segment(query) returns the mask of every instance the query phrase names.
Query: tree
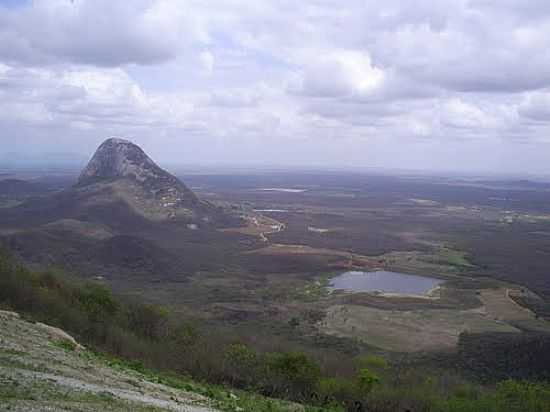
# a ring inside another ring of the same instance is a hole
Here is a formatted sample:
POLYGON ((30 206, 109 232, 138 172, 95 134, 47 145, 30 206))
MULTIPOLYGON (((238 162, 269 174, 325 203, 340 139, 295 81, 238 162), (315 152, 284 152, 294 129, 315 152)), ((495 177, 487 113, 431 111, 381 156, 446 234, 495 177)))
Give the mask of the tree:
POLYGON ((243 343, 236 343, 229 346, 225 354, 227 372, 233 384, 249 387, 254 385, 258 380, 259 359, 255 351, 243 343))
POLYGON ((140 336, 150 339, 158 339, 165 335, 168 315, 168 312, 163 308, 151 305, 136 304, 138 305, 131 305, 128 312, 128 320, 130 329, 140 336))
POLYGON ((270 385, 273 385, 276 392, 280 392, 294 397, 313 393, 316 387, 320 377, 320 369, 318 365, 307 357, 304 353, 298 352, 292 352, 288 353, 279 353, 269 354, 267 362, 267 373, 270 385))

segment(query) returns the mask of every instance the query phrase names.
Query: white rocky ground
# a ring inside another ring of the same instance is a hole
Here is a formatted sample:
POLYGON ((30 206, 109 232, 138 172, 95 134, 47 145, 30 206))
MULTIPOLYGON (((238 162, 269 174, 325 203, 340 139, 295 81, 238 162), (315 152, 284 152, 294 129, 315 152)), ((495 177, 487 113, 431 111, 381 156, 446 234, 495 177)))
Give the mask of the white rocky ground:
POLYGON ((158 411, 162 410, 188 412, 217 412, 210 405, 209 399, 193 393, 182 391, 148 381, 145 376, 131 370, 110 367, 106 362, 82 348, 71 344, 71 338, 62 331, 26 321, 13 312, 0 311, 0 411, 158 411))

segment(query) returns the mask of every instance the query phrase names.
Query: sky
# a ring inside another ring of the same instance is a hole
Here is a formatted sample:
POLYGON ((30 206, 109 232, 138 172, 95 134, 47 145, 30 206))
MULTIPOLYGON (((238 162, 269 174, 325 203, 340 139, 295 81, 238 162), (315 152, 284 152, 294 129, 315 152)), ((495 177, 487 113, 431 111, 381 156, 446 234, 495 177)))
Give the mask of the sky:
POLYGON ((214 165, 344 168, 372 168, 531 174, 550 174, 550 0, 300 0, 0 0, 0 155, 13 152, 39 156, 45 153, 72 153, 89 157, 106 137, 126 137, 143 147, 157 162, 183 165, 214 165))

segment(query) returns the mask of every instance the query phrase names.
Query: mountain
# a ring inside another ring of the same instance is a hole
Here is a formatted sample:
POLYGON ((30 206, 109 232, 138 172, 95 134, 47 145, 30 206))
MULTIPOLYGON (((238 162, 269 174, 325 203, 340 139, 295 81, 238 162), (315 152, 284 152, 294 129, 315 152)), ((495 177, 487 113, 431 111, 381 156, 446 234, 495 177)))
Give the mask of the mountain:
POLYGON ((141 148, 127 140, 112 138, 105 141, 98 149, 79 177, 78 185, 83 186, 97 182, 111 179, 130 178, 139 182, 157 198, 166 200, 182 206, 185 205, 196 206, 200 203, 196 195, 174 176, 157 166, 145 153, 141 148))
MULTIPOLYGON (((59 219, 74 219, 105 224, 122 231, 132 230, 153 223, 168 222, 186 224, 195 224, 200 227, 210 226, 215 227, 239 224, 239 219, 226 211, 206 201, 202 201, 180 180, 155 164, 140 147, 127 140, 111 138, 101 144, 81 174, 75 185, 51 197, 28 203, 10 211, 12 219, 23 225, 35 227, 59 219)), ((0 226, 7 217, 5 213, 0 218, 0 226)))
POLYGON ((81 192, 86 192, 110 187, 119 197, 124 198, 133 209, 144 216, 154 220, 173 219, 178 217, 190 220, 202 219, 204 223, 216 219, 219 211, 209 203, 200 201, 195 194, 178 179, 155 164, 140 147, 127 140, 115 138, 111 138, 101 144, 88 164, 81 173, 75 188, 81 192))
POLYGON ((23 261, 41 267, 54 265, 84 274, 151 275, 160 277, 179 276, 209 265, 223 265, 223 251, 234 246, 236 236, 220 232, 221 228, 242 225, 241 218, 230 209, 224 209, 201 199, 180 180, 160 167, 139 147, 128 140, 112 138, 102 143, 80 175, 77 182, 63 191, 31 199, 19 206, 0 210, 0 246, 4 245, 23 261))

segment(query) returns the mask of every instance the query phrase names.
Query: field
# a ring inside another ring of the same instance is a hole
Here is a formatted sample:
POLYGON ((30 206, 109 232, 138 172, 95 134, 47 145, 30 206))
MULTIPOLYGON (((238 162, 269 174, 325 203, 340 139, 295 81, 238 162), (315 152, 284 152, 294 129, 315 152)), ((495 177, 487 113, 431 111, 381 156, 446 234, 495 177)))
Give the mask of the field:
POLYGON ((454 349, 458 342, 460 333, 465 332, 477 333, 488 332, 505 332, 514 333, 520 331, 505 323, 492 320, 475 311, 461 311, 449 309, 416 310, 412 311, 391 311, 362 306, 346 305, 340 306, 336 305, 329 308, 326 318, 321 324, 320 328, 325 333, 348 337, 357 337, 365 340, 368 344, 396 352, 407 352, 454 349))
POLYGON ((483 305, 470 309, 461 309, 457 307, 450 309, 422 309, 412 310, 380 309, 370 306, 348 305, 335 305, 328 308, 326 319, 320 322, 320 331, 337 336, 361 338, 371 345, 397 352, 409 352, 453 349, 457 347, 460 333, 486 333, 497 332, 520 333, 522 329, 550 331, 550 323, 536 317, 532 311, 519 305, 509 297, 510 289, 506 288, 480 290, 478 294, 483 305))
MULTIPOLYGON (((287 316, 300 318, 300 314, 316 309, 327 315, 315 326, 320 333, 362 341, 369 347, 408 352, 455 349, 462 332, 483 333, 502 332, 519 333, 523 330, 550 330, 550 324, 517 302, 526 297, 542 302, 548 299, 547 263, 541 256, 550 246, 549 240, 539 234, 548 228, 547 218, 550 209, 543 199, 550 200, 550 192, 543 190, 532 191, 511 182, 493 183, 422 177, 348 176, 278 175, 232 177, 233 186, 226 176, 190 176, 185 178, 203 189, 208 199, 243 203, 284 224, 285 229, 268 235, 269 244, 243 254, 263 258, 258 266, 258 261, 248 260, 243 266, 274 283, 268 290, 289 290, 283 306, 294 309, 287 316), (434 299, 415 297, 387 297, 362 294, 328 296, 323 287, 329 275, 356 268, 381 268, 437 277, 447 281, 434 299), (512 238, 527 238, 538 246, 530 251, 520 245, 502 257, 496 252, 512 238), (484 249, 493 252, 483 256, 479 250, 482 237, 484 249), (282 187, 282 191, 264 191, 264 187, 282 187), (302 282, 308 282, 301 290, 289 292, 302 282), (502 262, 513 260, 509 268, 502 262)), ((268 306, 271 298, 263 300, 268 306)))

